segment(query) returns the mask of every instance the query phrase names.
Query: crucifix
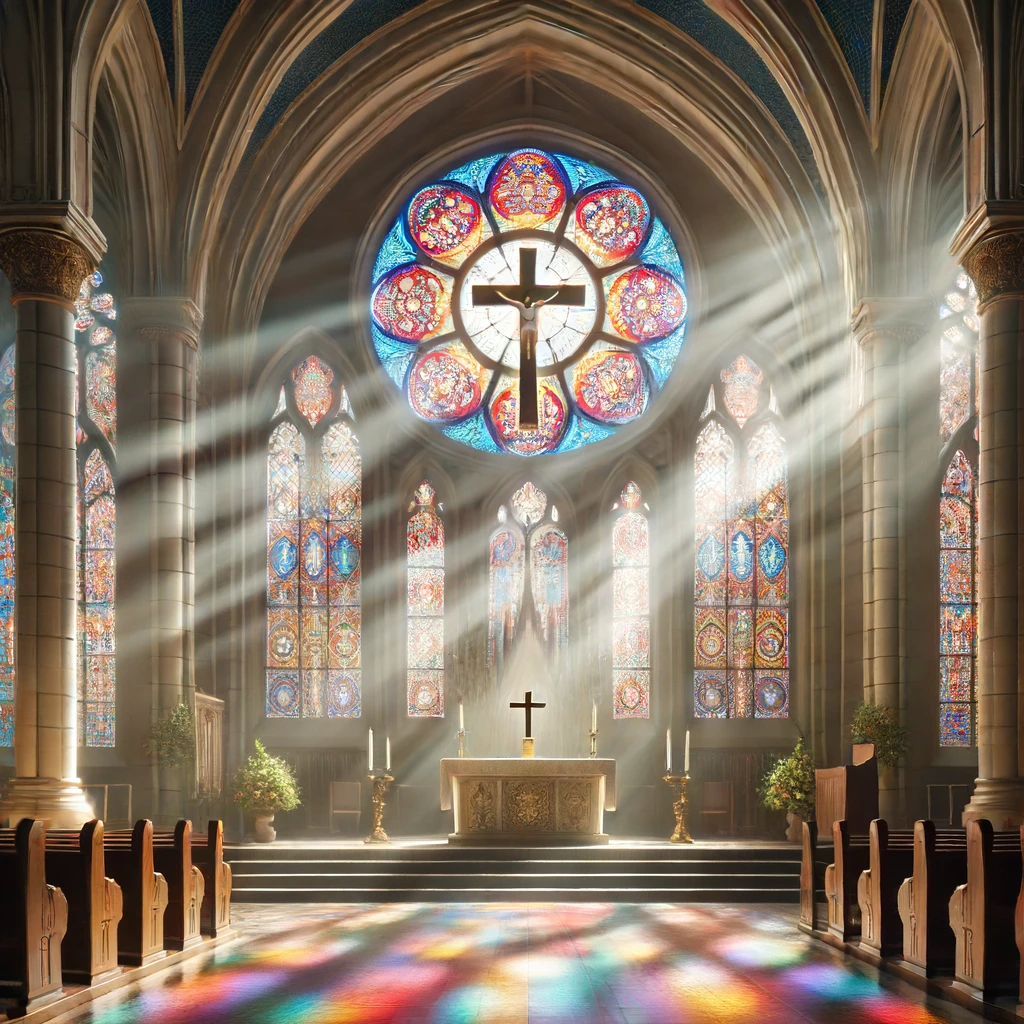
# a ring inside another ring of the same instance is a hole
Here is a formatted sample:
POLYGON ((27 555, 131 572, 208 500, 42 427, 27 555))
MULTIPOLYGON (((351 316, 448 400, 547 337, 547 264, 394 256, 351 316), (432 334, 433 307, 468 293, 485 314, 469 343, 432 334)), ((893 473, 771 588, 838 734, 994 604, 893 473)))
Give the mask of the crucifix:
MULTIPOLYGON (((586 303, 586 285, 543 286, 536 283, 536 249, 523 247, 519 249, 520 266, 519 283, 496 285, 472 285, 472 301, 474 306, 507 305, 518 308, 520 312, 520 383, 518 409, 519 428, 525 430, 537 430, 539 425, 536 349, 538 337, 536 314, 539 308, 545 305, 582 306, 586 303)), ((529 710, 526 718, 529 724, 529 710)))
POLYGON ((510 708, 515 709, 521 708, 525 710, 525 736, 528 738, 532 736, 532 710, 535 708, 542 708, 546 707, 546 702, 532 702, 532 691, 525 691, 525 702, 510 702, 510 708))

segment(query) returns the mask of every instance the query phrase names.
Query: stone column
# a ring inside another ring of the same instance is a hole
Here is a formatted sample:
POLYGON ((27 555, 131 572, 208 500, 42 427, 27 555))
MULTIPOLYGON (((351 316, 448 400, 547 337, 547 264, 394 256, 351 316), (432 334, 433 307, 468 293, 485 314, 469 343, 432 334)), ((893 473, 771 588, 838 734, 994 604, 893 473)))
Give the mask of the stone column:
MULTIPOLYGON (((196 378, 198 339, 202 316, 192 299, 181 297, 131 297, 122 303, 122 336, 133 349, 128 380, 134 394, 128 399, 135 409, 134 422, 141 426, 129 457, 134 505, 133 522, 140 534, 135 548, 148 551, 148 566, 139 565, 141 586, 132 587, 139 600, 133 614, 147 636, 150 689, 150 721, 156 720, 181 702, 194 704, 194 512, 196 378)), ((182 772, 160 769, 156 779, 157 812, 161 818, 175 818, 182 812, 182 772)))
MULTIPOLYGON (((867 702, 905 711, 902 562, 903 530, 902 403, 901 392, 903 350, 923 333, 928 306, 916 300, 874 298, 861 301, 853 315, 854 340, 863 350, 864 401, 862 425, 863 481, 863 665, 864 697, 867 702)), ((881 816, 892 823, 903 818, 904 796, 898 768, 880 771, 879 807, 881 816)))
POLYGON ((963 820, 987 818, 998 828, 1018 827, 1024 820, 1024 770, 1020 729, 1024 726, 1022 624, 1024 609, 1024 498, 1021 479, 1024 474, 1024 211, 1017 210, 1011 219, 984 206, 965 225, 956 243, 964 266, 974 281, 979 293, 981 383, 979 425, 980 578, 979 613, 978 708, 979 774, 963 820))
POLYGON ((95 268, 102 243, 97 234, 82 243, 55 229, 34 227, 9 229, 0 233, 0 263, 10 282, 16 311, 16 512, 15 750, 16 770, 0 812, 13 822, 27 816, 44 819, 55 827, 76 827, 93 816, 77 778, 76 539, 76 447, 74 401, 75 364, 73 304, 84 278, 95 268))

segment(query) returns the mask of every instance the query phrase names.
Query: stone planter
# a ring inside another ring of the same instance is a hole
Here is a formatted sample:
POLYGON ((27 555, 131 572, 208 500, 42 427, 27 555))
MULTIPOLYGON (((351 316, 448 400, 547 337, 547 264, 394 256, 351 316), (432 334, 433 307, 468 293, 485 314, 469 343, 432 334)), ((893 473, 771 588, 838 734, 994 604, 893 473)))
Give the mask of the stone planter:
POLYGON ((272 824, 275 814, 256 814, 254 817, 254 837, 256 842, 265 843, 272 843, 276 838, 276 831, 272 826, 272 824))
POLYGON ((786 817, 787 825, 786 834, 786 840, 798 843, 802 841, 802 824, 804 819, 800 815, 793 812, 787 812, 786 817))

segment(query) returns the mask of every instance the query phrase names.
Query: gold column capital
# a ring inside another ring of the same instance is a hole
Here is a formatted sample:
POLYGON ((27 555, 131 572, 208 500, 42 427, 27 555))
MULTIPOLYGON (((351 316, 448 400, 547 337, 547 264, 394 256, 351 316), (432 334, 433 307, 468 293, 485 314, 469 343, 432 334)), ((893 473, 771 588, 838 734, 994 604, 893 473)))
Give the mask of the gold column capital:
POLYGON ((971 277, 977 289, 980 306, 998 296, 1011 295, 1024 298, 1024 202, 1014 201, 984 202, 965 220, 953 242, 951 251, 971 277))
POLYGON ((10 282, 14 304, 23 300, 41 300, 55 302, 72 311, 84 279, 96 269, 98 263, 80 244, 61 232, 48 228, 31 227, 0 229, 0 266, 10 282))

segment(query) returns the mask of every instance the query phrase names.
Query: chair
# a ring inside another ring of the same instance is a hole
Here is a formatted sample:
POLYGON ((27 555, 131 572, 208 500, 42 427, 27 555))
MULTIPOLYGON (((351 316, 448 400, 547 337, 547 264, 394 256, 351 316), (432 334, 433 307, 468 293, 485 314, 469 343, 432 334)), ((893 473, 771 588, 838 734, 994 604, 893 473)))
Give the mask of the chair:
POLYGON ((355 816, 355 827, 358 832, 361 813, 361 784, 357 782, 336 782, 330 782, 329 807, 329 822, 331 832, 338 831, 335 824, 336 816, 341 815, 355 816))
MULTIPOLYGON (((701 781, 701 792, 700 815, 702 825, 706 816, 711 817, 724 818, 727 826, 725 833, 731 835, 735 830, 733 792, 733 786, 731 781, 701 781)), ((720 827, 717 832, 723 831, 720 827)))

